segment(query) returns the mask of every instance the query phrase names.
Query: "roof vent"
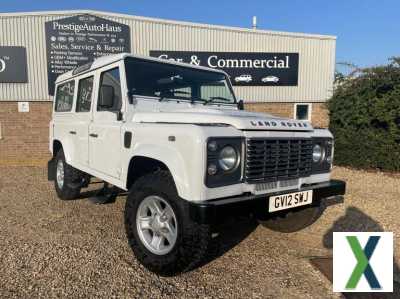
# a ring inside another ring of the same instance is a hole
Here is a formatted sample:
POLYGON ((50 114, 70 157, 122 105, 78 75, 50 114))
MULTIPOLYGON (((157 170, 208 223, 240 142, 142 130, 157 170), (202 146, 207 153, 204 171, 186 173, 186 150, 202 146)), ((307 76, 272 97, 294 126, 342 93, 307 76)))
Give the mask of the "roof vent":
POLYGON ((90 63, 87 63, 83 65, 77 67, 72 71, 72 75, 75 75, 86 71, 90 69, 92 65, 93 62, 88 62, 90 63))

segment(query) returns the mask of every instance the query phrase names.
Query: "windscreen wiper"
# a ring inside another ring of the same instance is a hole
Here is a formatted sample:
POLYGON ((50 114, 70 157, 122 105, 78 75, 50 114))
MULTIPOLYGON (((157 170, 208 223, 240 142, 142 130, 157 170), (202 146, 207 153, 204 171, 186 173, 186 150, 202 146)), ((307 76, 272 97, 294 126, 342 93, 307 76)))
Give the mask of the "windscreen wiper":
POLYGON ((213 103, 215 99, 216 100, 220 100, 226 102, 230 102, 230 104, 232 99, 227 98, 218 96, 213 96, 215 97, 210 97, 210 99, 206 101, 205 105, 206 104, 213 103))
POLYGON ((207 102, 207 100, 202 98, 192 98, 191 100, 191 104, 193 104, 198 101, 201 102, 203 102, 205 105, 207 102))

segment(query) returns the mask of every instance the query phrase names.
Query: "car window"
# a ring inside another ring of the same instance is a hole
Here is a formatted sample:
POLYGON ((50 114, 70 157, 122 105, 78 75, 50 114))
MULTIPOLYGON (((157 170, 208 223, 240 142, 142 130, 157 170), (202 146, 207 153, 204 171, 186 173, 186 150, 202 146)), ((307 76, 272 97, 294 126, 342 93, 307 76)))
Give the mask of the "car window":
POLYGON ((212 84, 202 85, 200 89, 201 95, 202 98, 208 100, 215 98, 217 98, 229 100, 234 100, 231 93, 230 89, 226 88, 225 82, 223 81, 219 81, 221 82, 216 82, 212 84))
POLYGON ((308 104, 296 104, 295 107, 295 119, 300 120, 310 120, 310 105, 308 104))
POLYGON ((121 87, 119 69, 118 67, 106 71, 101 74, 100 81, 100 87, 99 98, 97 106, 97 111, 119 111, 122 106, 121 87), (110 105, 102 106, 100 99, 103 95, 111 96, 111 94, 113 99, 110 105), (102 92, 103 89, 107 92, 102 92))
POLYGON ((73 104, 75 81, 70 81, 65 83, 58 85, 56 95, 55 111, 58 112, 67 112, 71 111, 73 104))
POLYGON ((160 62, 144 60, 133 58, 127 58, 125 61, 125 66, 127 85, 129 92, 136 96, 155 97, 162 99, 187 100, 205 103, 209 102, 216 103, 220 103, 235 104, 235 99, 228 81, 226 75, 218 72, 195 69, 194 68, 160 62))
POLYGON ((79 112, 89 112, 91 108, 92 95, 93 91, 93 76, 92 76, 80 80, 78 86, 78 94, 77 98, 76 111, 79 112))
POLYGON ((184 99, 190 99, 192 95, 192 88, 188 87, 180 87, 172 88, 173 87, 160 91, 155 91, 154 94, 155 95, 159 97, 174 98, 178 97, 184 99))

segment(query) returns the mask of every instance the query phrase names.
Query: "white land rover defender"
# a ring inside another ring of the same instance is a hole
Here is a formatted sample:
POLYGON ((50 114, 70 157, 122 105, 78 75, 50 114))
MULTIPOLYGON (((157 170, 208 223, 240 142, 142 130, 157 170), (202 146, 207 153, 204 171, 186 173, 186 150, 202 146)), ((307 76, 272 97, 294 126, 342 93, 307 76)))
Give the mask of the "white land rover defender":
POLYGON ((49 180, 54 180, 57 194, 63 201, 79 197, 81 188, 88 186, 91 177, 96 177, 120 190, 129 190, 125 211, 126 234, 131 247, 138 260, 150 270, 163 275, 172 275, 196 267, 206 254, 218 223, 228 216, 245 213, 254 215, 265 227, 284 232, 297 231, 313 223, 320 214, 322 198, 345 194, 345 182, 330 180, 333 155, 333 136, 327 129, 313 129, 309 122, 279 118, 270 115, 243 111, 243 102, 236 100, 227 73, 217 70, 170 61, 122 54, 101 58, 58 77, 56 82, 53 118, 50 124, 50 150, 53 156, 48 165, 49 180))

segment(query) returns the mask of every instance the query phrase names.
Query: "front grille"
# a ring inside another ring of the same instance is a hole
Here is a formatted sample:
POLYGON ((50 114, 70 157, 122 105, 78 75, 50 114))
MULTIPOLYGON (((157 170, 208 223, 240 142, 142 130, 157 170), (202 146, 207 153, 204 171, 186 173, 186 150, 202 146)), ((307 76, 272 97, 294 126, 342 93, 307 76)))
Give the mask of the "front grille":
POLYGON ((270 139, 252 138, 246 140, 246 153, 245 176, 246 181, 250 183, 271 182, 292 179, 307 176, 311 173, 312 163, 312 153, 313 141, 310 139, 270 139))
POLYGON ((261 182, 263 183, 256 184, 255 187, 255 191, 264 191, 268 190, 275 189, 278 187, 278 183, 276 182, 261 182))

